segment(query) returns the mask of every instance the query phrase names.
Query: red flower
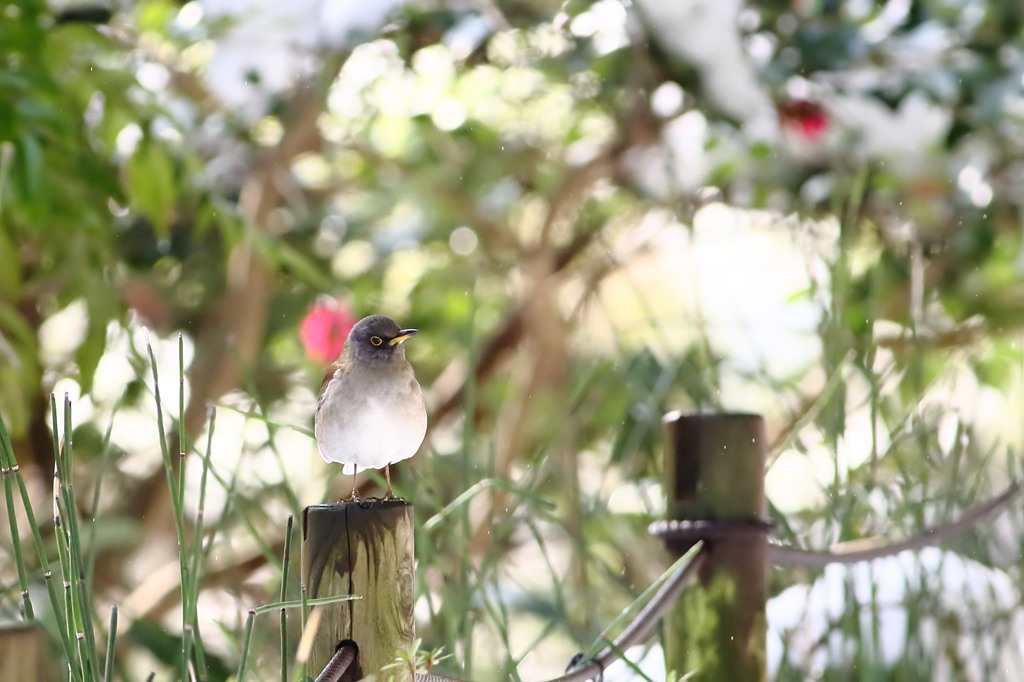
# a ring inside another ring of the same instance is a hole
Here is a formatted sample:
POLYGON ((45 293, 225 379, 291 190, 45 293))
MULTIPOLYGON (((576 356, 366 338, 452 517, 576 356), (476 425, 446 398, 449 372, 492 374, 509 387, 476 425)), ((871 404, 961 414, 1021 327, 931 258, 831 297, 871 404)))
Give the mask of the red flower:
POLYGON ((299 335, 307 356, 310 360, 319 364, 324 364, 334 361, 341 352, 347 335, 357 321, 344 299, 319 299, 304 317, 300 325, 299 335))
POLYGON ((806 100, 791 100, 780 105, 778 110, 781 124, 796 131, 805 138, 809 140, 815 140, 827 131, 829 122, 826 110, 820 104, 806 100))

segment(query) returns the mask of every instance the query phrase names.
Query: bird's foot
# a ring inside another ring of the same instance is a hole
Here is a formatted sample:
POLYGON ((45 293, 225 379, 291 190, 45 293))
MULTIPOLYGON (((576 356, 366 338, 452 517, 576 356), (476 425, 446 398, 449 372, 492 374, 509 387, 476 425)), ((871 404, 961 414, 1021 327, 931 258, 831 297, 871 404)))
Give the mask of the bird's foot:
POLYGON ((394 494, 393 490, 389 488, 385 491, 385 495, 381 498, 376 498, 385 502, 408 502, 402 497, 394 494))

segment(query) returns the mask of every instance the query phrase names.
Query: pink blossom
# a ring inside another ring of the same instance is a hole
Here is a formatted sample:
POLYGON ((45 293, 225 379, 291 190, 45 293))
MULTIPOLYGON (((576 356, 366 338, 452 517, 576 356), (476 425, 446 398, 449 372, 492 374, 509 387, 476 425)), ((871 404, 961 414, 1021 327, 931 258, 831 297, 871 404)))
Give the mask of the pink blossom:
POLYGON ((319 364, 325 364, 334 361, 342 350, 348 333, 357 321, 344 299, 319 299, 307 313, 300 324, 299 335, 307 356, 312 361, 319 364))
POLYGON ((815 140, 827 131, 829 124, 827 113, 820 104, 806 100, 792 100, 779 106, 780 121, 785 126, 797 131, 805 138, 809 140, 815 140))

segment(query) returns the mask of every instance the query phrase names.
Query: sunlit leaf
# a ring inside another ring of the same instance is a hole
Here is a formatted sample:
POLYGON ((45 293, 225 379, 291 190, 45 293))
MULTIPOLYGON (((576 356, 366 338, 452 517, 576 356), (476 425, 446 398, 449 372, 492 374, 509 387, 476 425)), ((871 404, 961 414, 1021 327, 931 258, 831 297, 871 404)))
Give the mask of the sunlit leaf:
POLYGON ((158 234, 164 237, 168 236, 177 192, 174 175, 174 164, 168 152, 162 145, 148 137, 143 137, 134 153, 125 166, 125 172, 131 205, 151 221, 158 234))

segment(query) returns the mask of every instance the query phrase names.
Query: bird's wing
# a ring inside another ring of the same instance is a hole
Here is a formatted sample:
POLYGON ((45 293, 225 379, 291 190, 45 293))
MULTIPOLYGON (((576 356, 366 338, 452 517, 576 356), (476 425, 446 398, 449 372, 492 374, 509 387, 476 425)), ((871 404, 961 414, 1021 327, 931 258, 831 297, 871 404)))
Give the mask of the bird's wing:
POLYGON ((318 396, 316 413, 318 414, 326 396, 326 389, 330 381, 340 371, 344 371, 345 363, 341 358, 330 365, 322 381, 318 396))

